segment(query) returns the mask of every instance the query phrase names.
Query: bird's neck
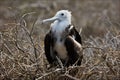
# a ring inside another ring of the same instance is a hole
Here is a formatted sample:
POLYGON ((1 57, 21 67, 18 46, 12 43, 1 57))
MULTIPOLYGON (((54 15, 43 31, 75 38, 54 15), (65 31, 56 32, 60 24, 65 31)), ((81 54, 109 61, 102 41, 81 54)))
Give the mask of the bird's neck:
POLYGON ((55 22, 51 24, 52 33, 53 32, 62 33, 70 24, 71 26, 71 20, 67 20, 61 21, 55 20, 57 21, 53 21, 55 22))
POLYGON ((69 21, 60 21, 62 22, 58 21, 55 21, 55 22, 51 24, 51 29, 52 33, 57 40, 58 41, 63 38, 66 34, 65 29, 66 31, 67 26, 68 28, 70 24, 71 26, 71 22, 69 21))

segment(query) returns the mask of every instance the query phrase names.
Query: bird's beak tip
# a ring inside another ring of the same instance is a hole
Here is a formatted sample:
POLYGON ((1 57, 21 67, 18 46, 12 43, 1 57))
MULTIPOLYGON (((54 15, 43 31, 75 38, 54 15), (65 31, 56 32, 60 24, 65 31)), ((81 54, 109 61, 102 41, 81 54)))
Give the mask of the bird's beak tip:
POLYGON ((43 19, 41 22, 40 20, 40 24, 44 24, 44 23, 43 19))
POLYGON ((42 19, 41 24, 44 24, 46 22, 43 20, 42 19))

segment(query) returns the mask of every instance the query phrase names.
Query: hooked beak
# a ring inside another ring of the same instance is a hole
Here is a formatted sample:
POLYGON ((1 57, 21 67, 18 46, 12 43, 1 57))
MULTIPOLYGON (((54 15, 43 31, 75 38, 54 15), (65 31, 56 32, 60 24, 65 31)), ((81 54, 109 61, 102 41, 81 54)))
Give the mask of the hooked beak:
POLYGON ((45 23, 46 22, 58 20, 58 17, 54 16, 54 17, 47 19, 43 20, 42 23, 45 23))

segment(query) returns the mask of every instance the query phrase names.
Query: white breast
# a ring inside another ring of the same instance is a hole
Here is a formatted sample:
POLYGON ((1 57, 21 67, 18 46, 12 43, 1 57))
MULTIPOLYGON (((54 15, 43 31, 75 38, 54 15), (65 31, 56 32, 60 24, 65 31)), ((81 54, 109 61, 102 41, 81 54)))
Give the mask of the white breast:
POLYGON ((60 22, 57 20, 55 22, 51 24, 52 33, 53 33, 55 38, 57 39, 54 46, 54 49, 57 53, 58 57, 64 60, 67 58, 67 53, 66 48, 64 44, 64 40, 62 41, 59 40, 64 36, 62 35, 66 28, 66 26, 67 28, 70 23, 68 21, 64 21, 60 22))
POLYGON ((55 52, 56 50, 58 54, 57 54, 62 60, 63 58, 63 60, 67 58, 67 54, 66 47, 65 47, 63 42, 59 42, 57 41, 54 48, 55 50, 55 52))

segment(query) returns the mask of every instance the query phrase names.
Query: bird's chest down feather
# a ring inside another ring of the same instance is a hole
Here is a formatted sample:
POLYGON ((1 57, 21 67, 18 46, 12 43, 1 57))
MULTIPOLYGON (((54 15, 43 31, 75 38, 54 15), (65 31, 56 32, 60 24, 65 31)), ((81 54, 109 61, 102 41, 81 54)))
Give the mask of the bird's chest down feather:
POLYGON ((57 55, 59 58, 64 60, 68 58, 68 57, 65 45, 64 46, 64 41, 56 41, 54 47, 54 49, 57 53, 57 55))

